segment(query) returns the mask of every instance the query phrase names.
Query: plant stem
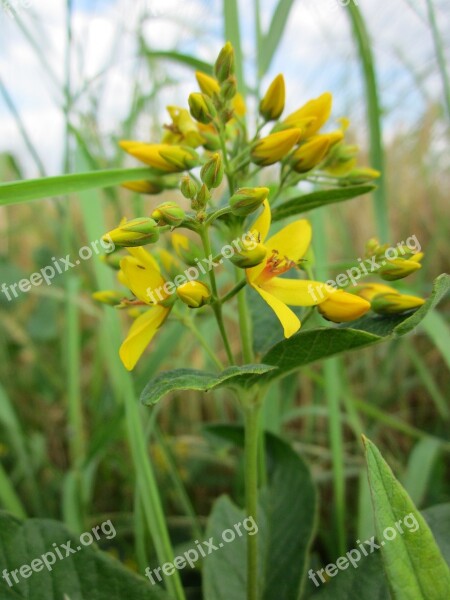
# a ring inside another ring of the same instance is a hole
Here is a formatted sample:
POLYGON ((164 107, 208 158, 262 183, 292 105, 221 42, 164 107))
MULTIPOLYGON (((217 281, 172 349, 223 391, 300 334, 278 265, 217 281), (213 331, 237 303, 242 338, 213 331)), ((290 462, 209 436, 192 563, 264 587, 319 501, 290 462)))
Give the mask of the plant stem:
POLYGON ((227 294, 220 299, 220 300, 222 304, 226 302, 236 295, 246 284, 247 282, 248 281, 244 278, 239 281, 236 284, 227 294))
POLYGON ((212 360, 221 372, 224 368, 224 366, 211 347, 208 342, 196 326, 192 319, 178 315, 183 325, 193 333, 200 343, 208 355, 212 360))
MULTIPOLYGON (((245 474, 246 496, 246 517, 252 517, 257 524, 258 477, 258 454, 259 436, 258 431, 260 404, 258 400, 253 402, 249 402, 244 406, 245 414, 245 474)), ((247 600, 257 600, 258 596, 258 545, 257 536, 247 536, 247 600)))
MULTIPOLYGON (((238 306, 238 311, 240 328, 242 347, 244 362, 247 364, 252 363, 254 359, 253 352, 253 348, 251 330, 245 293, 245 288, 237 294, 238 306)), ((237 286, 240 282, 239 278, 240 274, 239 269, 236 266, 235 273, 236 271, 237 286)))
MULTIPOLYGON (((222 309, 222 305, 218 295, 217 285, 214 272, 211 268, 209 272, 212 294, 213 297, 211 306, 215 315, 216 319, 223 341, 229 362, 231 365, 235 364, 234 358, 231 349, 223 320, 222 309)), ((209 257, 213 255, 209 238, 208 227, 203 226, 199 231, 199 234, 201 238, 205 255, 205 257, 209 257)))

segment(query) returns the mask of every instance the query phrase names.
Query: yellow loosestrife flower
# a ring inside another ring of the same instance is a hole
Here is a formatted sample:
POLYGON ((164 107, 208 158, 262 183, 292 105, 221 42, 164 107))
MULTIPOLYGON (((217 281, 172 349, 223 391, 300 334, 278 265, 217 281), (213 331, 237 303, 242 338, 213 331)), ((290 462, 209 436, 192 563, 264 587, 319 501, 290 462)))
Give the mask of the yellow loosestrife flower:
POLYGON ((119 353, 122 361, 127 370, 132 370, 160 327, 169 315, 171 308, 163 303, 169 297, 164 289, 165 281, 160 271, 159 266, 155 259, 142 248, 128 248, 132 256, 123 258, 120 264, 121 268, 119 280, 124 283, 143 304, 150 308, 136 318, 131 327, 126 338, 122 344, 119 353))
POLYGON ((172 124, 164 126, 165 130, 161 142, 166 144, 175 145, 184 145, 196 148, 204 143, 204 139, 198 129, 197 125, 190 115, 188 110, 175 106, 168 106, 167 109, 172 120, 172 124))
POLYGON ((265 259, 258 265, 245 271, 249 285, 260 295, 275 313, 283 327, 285 337, 290 337, 300 328, 301 324, 297 316, 288 306, 314 306, 328 297, 331 292, 325 284, 314 281, 295 279, 287 279, 279 276, 295 266, 305 254, 310 244, 312 234, 311 227, 308 221, 303 219, 291 223, 267 240, 271 222, 271 213, 269 204, 266 199, 263 206, 263 212, 257 219, 251 229, 253 234, 257 236, 267 251, 265 259))

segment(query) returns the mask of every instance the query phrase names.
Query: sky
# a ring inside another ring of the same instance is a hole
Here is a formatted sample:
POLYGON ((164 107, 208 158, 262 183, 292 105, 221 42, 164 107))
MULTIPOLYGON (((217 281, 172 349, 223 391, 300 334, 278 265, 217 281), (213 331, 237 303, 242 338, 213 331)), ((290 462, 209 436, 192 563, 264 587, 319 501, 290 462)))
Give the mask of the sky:
MULTIPOLYGON (((71 110, 71 121, 77 125, 95 106, 98 116, 98 127, 105 140, 120 136, 122 125, 132 101, 133 83, 138 82, 145 91, 152 91, 147 65, 138 55, 136 31, 145 13, 142 32, 148 46, 155 50, 178 50, 212 62, 223 42, 221 10, 222 0, 73 0, 72 28, 71 89, 76 98, 71 110)), ((65 80, 66 53, 65 48, 66 0, 0 0, 0 79, 49 175, 61 172, 64 140, 64 97, 61 90, 65 80), (9 6, 14 8, 16 16, 12 15, 9 6)), ((282 42, 262 86, 262 90, 278 72, 284 72, 287 83, 287 110, 292 110, 326 90, 334 92, 334 116, 349 115, 362 138, 366 135, 364 92, 349 23, 344 6, 348 0, 298 0, 294 3, 282 42)), ((400 129, 413 127, 430 103, 442 100, 442 86, 427 18, 425 0, 358 0, 373 40, 384 115, 384 134, 387 140, 400 129)), ((169 76, 177 82, 164 88, 159 105, 162 114, 165 104, 186 105, 187 95, 195 88, 192 70, 160 60, 152 75, 161 81, 169 76)), ((0 94, 0 151, 14 152, 29 177, 37 173, 4 95, 0 94)), ((254 41, 252 2, 239 0, 247 80, 254 81, 255 46, 254 41)), ((450 30, 450 1, 434 0, 442 36, 450 30)), ((262 25, 267 29, 276 4, 275 0, 261 0, 262 25)), ((145 139, 152 115, 143 115, 141 139, 145 139)))

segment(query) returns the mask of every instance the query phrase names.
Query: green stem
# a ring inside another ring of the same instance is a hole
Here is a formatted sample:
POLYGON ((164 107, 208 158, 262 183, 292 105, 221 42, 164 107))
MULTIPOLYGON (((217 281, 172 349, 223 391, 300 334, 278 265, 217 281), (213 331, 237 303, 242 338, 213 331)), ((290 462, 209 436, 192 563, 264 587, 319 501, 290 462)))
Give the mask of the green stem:
MULTIPOLYGON (((222 311, 222 306, 219 299, 217 285, 215 275, 212 268, 209 272, 212 294, 212 304, 211 304, 223 341, 229 362, 231 365, 235 364, 233 354, 229 342, 226 330, 224 325, 222 311)), ((199 234, 201 238, 206 258, 213 255, 209 238, 208 227, 205 226, 200 229, 199 234)))
POLYGON ((433 35, 433 38, 437 60, 442 80, 444 91, 444 99, 448 118, 450 118, 450 81, 447 73, 444 46, 438 26, 432 0, 427 0, 428 17, 433 35))
MULTIPOLYGON (((248 308, 245 293, 245 289, 243 289, 237 294, 238 306, 238 312, 242 346, 244 363, 248 364, 252 363, 254 359, 252 338, 250 320, 248 313, 248 308)), ((236 287, 241 284, 241 280, 239 280, 240 274, 238 267, 235 268, 237 282, 236 287)))
POLYGON ((244 278, 237 282, 237 283, 227 294, 220 299, 220 300, 222 304, 226 302, 232 298, 246 285, 247 281, 245 278, 244 278))
MULTIPOLYGON (((246 517, 252 517, 257 524, 258 479, 258 453, 259 437, 258 430, 259 420, 260 404, 257 400, 256 402, 250 402, 244 406, 245 414, 245 473, 246 495, 246 517)), ((247 600, 257 600, 258 596, 258 543, 257 536, 248 536, 247 541, 247 600)))
POLYGON ((180 315, 179 317, 184 326, 193 333, 200 343, 208 355, 212 360, 221 372, 224 368, 224 365, 216 355, 216 354, 209 344, 205 337, 204 337, 196 326, 192 319, 180 315))

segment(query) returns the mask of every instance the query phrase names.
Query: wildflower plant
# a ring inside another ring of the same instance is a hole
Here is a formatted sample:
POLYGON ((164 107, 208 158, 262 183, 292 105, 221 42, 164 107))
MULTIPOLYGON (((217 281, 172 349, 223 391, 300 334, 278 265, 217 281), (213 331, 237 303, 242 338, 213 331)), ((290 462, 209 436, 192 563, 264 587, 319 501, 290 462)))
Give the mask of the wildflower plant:
MULTIPOLYGON (((335 563, 315 572, 310 567, 310 549, 315 533, 317 509, 316 491, 308 465, 288 442, 264 429, 261 414, 270 404, 274 389, 282 392, 289 376, 308 364, 401 336, 413 330, 449 290, 449 276, 438 276, 426 300, 412 294, 407 282, 421 267, 424 256, 420 248, 402 241, 392 254, 386 240, 369 239, 364 256, 333 281, 318 276, 324 267, 314 255, 314 230, 307 216, 308 211, 365 195, 375 190, 379 172, 358 162, 358 148, 345 139, 350 120, 340 116, 332 128, 332 96, 327 91, 285 115, 286 85, 282 74, 276 76, 258 102, 256 123, 237 82, 234 50, 229 42, 221 49, 212 71, 196 73, 197 85, 183 107, 168 106, 169 123, 165 123, 159 140, 122 140, 120 149, 145 166, 82 173, 0 184, 0 204, 4 205, 117 185, 150 198, 146 216, 127 215, 104 233, 101 210, 94 202, 85 224, 90 235, 102 234, 115 248, 95 268, 104 275, 116 274, 116 286, 93 292, 94 299, 105 306, 102 335, 107 367, 111 381, 122 380, 118 388, 136 480, 136 523, 146 523, 159 565, 150 575, 160 572, 165 589, 151 586, 94 549, 60 562, 48 549, 69 536, 61 525, 41 521, 23 522, 24 511, 0 515, 2 545, 6 548, 1 568, 0 596, 13 600, 22 591, 10 590, 8 581, 18 573, 36 577, 36 585, 21 581, 23 598, 31 590, 49 597, 135 598, 139 600, 186 600, 186 595, 174 549, 129 372, 160 351, 158 333, 171 321, 178 321, 204 351, 205 369, 181 368, 162 372, 148 381, 140 396, 143 404, 152 407, 171 391, 229 389, 239 408, 243 425, 209 426, 210 433, 244 449, 244 501, 241 508, 224 495, 214 504, 204 532, 193 517, 192 532, 197 560, 203 534, 209 549, 233 524, 253 523, 253 533, 201 555, 202 591, 205 600, 297 600, 301 598, 349 597, 349 590, 370 589, 377 598, 444 600, 450 588, 450 573, 429 527, 370 440, 363 436, 377 539, 412 515, 418 526, 380 548, 387 577, 374 561, 358 582, 359 571, 347 568, 357 549, 345 553, 344 518, 337 519, 336 536, 343 554, 335 563), (32 574, 39 555, 55 558, 48 572, 32 574), (119 313, 128 327, 119 342, 119 313), (329 586, 324 595, 316 589, 318 577, 329 586), (334 580, 337 568, 347 571, 334 580)), ((81 398, 72 388, 70 418, 75 434, 71 443, 73 468, 66 482, 64 508, 81 534, 83 513, 97 460, 84 453, 81 398)), ((343 390, 330 388, 334 413, 329 415, 332 446, 341 417, 338 403, 343 390)), ((67 286, 68 312, 74 318, 73 288, 67 286)), ((333 467, 344 477, 344 467, 332 451, 333 467)), ((180 480, 176 481, 189 512, 193 512, 180 480)), ((3 496, 14 504, 14 489, 5 486, 3 496)), ((441 525, 441 516, 428 512, 427 520, 441 525)), ((94 443, 111 434, 108 422, 94 443)), ((346 491, 341 488, 341 510, 346 491)))
MULTIPOLYGON (((379 172, 358 164, 358 149, 344 139, 350 121, 341 117, 338 128, 327 130, 332 112, 332 95, 326 92, 285 116, 285 82, 281 74, 274 79, 259 103, 257 124, 251 128, 244 100, 237 88, 233 48, 229 42, 221 49, 212 74, 196 73, 199 90, 191 92, 186 108, 168 106, 171 122, 165 125, 161 141, 123 141, 120 148, 152 169, 153 180, 126 183, 131 189, 154 195, 165 192, 168 175, 180 174, 178 198, 174 196, 172 179, 170 197, 156 204, 148 217, 123 222, 105 235, 124 251, 118 259, 118 281, 125 287, 122 296, 111 290, 95 294, 98 300, 125 310, 134 319, 119 352, 125 368, 131 371, 147 350, 158 352, 157 340, 153 340, 169 317, 188 325, 217 369, 217 373, 185 369, 164 372, 149 382, 142 394, 143 403, 151 406, 170 390, 229 388, 234 391, 244 418, 246 514, 262 524, 274 517, 260 503, 267 481, 265 454, 272 451, 262 443, 259 412, 270 385, 306 363, 377 342, 410 331, 444 292, 439 281, 425 307, 425 300, 402 292, 390 283, 409 276, 421 267, 422 254, 406 248, 399 258, 384 260, 373 282, 364 276, 356 286, 349 285, 339 288, 315 277, 315 260, 311 244, 314 234, 310 222, 303 216, 309 209, 362 195, 374 189, 379 172), (215 346, 215 333, 205 338, 195 326, 199 318, 210 311, 214 316, 222 348, 215 346), (238 327, 227 317, 229 305, 236 309, 238 327)), ((248 600, 271 596, 258 577, 261 560, 256 537, 248 537, 246 549, 246 571, 243 575, 248 600)), ((298 549, 302 563, 291 577, 292 593, 281 596, 295 599, 302 584, 309 533, 298 549)), ((381 257, 387 247, 371 239, 367 245, 367 256, 381 257)), ((206 566, 206 585, 212 579, 206 566)), ((284 527, 272 521, 272 527, 284 527)))

